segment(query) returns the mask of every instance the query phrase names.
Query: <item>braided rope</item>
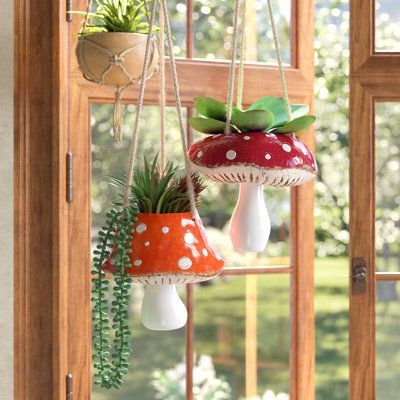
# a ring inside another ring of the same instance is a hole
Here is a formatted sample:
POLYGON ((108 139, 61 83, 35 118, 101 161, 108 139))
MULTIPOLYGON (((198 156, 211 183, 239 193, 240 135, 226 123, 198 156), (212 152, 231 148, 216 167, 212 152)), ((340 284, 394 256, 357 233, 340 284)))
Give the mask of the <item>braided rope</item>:
POLYGON ((159 54, 160 76, 160 97, 159 101, 160 109, 160 129, 161 133, 160 154, 160 166, 161 171, 164 171, 166 162, 165 151, 166 129, 166 99, 165 76, 165 34, 164 15, 162 7, 160 7, 159 14, 159 26, 160 30, 159 43, 159 54))
POLYGON ((146 72, 148 68, 150 54, 151 34, 153 30, 154 21, 155 17, 156 6, 157 2, 153 0, 151 11, 149 23, 149 34, 147 38, 144 61, 143 71, 140 84, 138 102, 136 111, 136 115, 134 129, 132 135, 132 142, 130 150, 127 174, 125 191, 124 198, 124 207, 127 207, 129 204, 130 192, 133 180, 134 171, 136 154, 137 150, 138 136, 140 126, 140 122, 143 106, 145 86, 146 84, 146 72))
POLYGON ((232 115, 233 103, 233 98, 235 75, 235 67, 237 56, 238 37, 239 15, 239 4, 240 0, 235 0, 234 10, 233 27, 232 49, 231 54, 231 59, 229 75, 228 87, 227 102, 226 123, 225 130, 225 134, 229 134, 230 132, 231 119, 232 115))
POLYGON ((242 107, 243 92, 244 80, 244 63, 246 56, 246 0, 241 0, 240 19, 240 26, 241 30, 240 35, 240 58, 238 78, 237 89, 237 108, 241 109, 242 107))
POLYGON ((274 41, 274 45, 277 59, 280 78, 282 84, 283 94, 287 116, 289 121, 293 120, 292 119, 292 114, 291 110, 286 82, 284 70, 282 63, 281 56, 280 51, 281 53, 280 45, 273 13, 272 7, 271 0, 267 0, 268 9, 273 36, 274 41))
POLYGON ((177 75, 176 64, 173 48, 173 44, 170 24, 167 7, 166 0, 161 0, 161 5, 163 9, 163 13, 166 30, 167 40, 170 62, 172 73, 174 91, 180 131, 186 174, 187 190, 189 198, 191 211, 193 219, 197 217, 194 188, 192 180, 192 167, 187 152, 188 148, 183 117, 181 101, 179 91, 179 84, 177 75))

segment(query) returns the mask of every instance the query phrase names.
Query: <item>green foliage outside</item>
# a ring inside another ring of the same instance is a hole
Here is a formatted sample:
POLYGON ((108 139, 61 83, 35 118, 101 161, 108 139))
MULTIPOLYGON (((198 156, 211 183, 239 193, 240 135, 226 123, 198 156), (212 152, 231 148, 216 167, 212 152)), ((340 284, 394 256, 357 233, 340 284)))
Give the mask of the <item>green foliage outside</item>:
MULTIPOLYGON (((349 214, 348 105, 348 35, 349 21, 348 2, 344 0, 317 0, 315 20, 316 37, 315 41, 316 151, 319 173, 316 185, 315 224, 316 232, 316 380, 318 400, 348 400, 348 264, 347 255, 349 214)), ((244 394, 244 278, 236 278, 201 286, 195 291, 196 354, 212 355, 217 374, 225 377, 232 389, 232 400, 236 400, 244 394), (210 304, 217 297, 218 303, 210 304)), ((400 184, 400 157, 400 107, 399 103, 379 103, 376 108, 377 140, 377 238, 378 266, 380 270, 399 271, 400 233, 400 198, 398 191, 400 184)), ((282 276, 258 277, 258 320, 259 360, 263 360, 258 370, 259 395, 267 389, 288 392, 288 353, 289 289, 287 278, 282 276)), ((156 399, 152 383, 154 369, 168 370, 180 363, 184 354, 184 330, 162 333, 145 330, 138 319, 141 289, 135 286, 130 321, 134 329, 133 360, 127 382, 118 393, 95 392, 94 400, 156 399)), ((400 364, 399 316, 400 308, 396 285, 389 282, 378 286, 377 321, 377 399, 398 400, 398 388, 396 381, 400 364)), ((121 171, 127 167, 120 162, 127 159, 129 141, 113 146, 111 135, 112 129, 110 105, 94 105, 92 116, 93 138, 93 226, 99 226, 99 216, 115 194, 104 179, 105 175, 121 176, 121 171)), ((206 58, 229 58, 232 11, 230 2, 221 0, 195 1, 195 56, 206 58)), ((209 230, 211 240, 232 265, 243 265, 244 259, 229 248, 225 225, 234 206, 237 193, 236 185, 219 185, 208 182, 201 211, 205 223, 212 226, 209 230)), ((273 228, 271 244, 260 259, 285 263, 289 254, 288 238, 289 200, 288 190, 266 189, 266 201, 271 214, 273 228)), ((257 35, 257 60, 271 62, 274 58, 271 36, 268 26, 264 3, 253 1, 257 23, 250 27, 257 35)), ((159 142, 157 107, 151 106, 144 109, 143 134, 139 141, 140 152, 153 157, 159 142)), ((400 28, 392 16, 378 11, 377 38, 381 49, 394 49, 400 42, 400 28)), ((168 2, 173 19, 176 55, 184 55, 185 4, 168 2)), ((171 161, 182 162, 176 118, 173 109, 167 109, 167 153, 171 161)), ((287 13, 276 13, 285 61, 289 58, 287 13)), ((125 134, 130 135, 135 107, 129 106, 126 110, 125 134)), ((281 9, 287 9, 288 1, 279 2, 281 9)), ((394 4, 392 0, 384 2, 394 4)))

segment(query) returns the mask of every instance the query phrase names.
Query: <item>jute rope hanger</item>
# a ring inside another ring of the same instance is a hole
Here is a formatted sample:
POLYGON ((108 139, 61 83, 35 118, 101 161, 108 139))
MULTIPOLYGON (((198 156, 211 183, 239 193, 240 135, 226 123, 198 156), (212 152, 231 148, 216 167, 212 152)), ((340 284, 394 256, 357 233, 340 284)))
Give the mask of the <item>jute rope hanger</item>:
MULTIPOLYGON (((227 101, 227 108, 225 134, 231 134, 231 121, 233 105, 233 92, 235 77, 235 67, 237 59, 237 54, 238 38, 240 34, 240 58, 238 82, 237 95, 237 107, 241 109, 243 93, 244 73, 244 64, 246 49, 246 0, 235 0, 233 23, 233 33, 231 57, 228 86, 227 101), (239 12, 240 14, 240 26, 241 30, 239 34, 239 12)), ((281 53, 279 39, 274 18, 271 0, 267 0, 267 5, 270 22, 273 35, 274 46, 278 65, 279 74, 282 86, 284 103, 288 121, 292 121, 292 116, 284 70, 281 57, 281 53)))
MULTIPOLYGON (((115 99, 113 115, 113 124, 114 136, 116 143, 120 143, 122 140, 122 133, 123 111, 122 96, 123 92, 131 85, 139 83, 142 77, 137 78, 133 78, 129 72, 125 67, 124 62, 124 56, 140 44, 135 44, 130 46, 116 54, 108 50, 107 48, 87 39, 85 35, 89 19, 89 15, 92 4, 92 0, 89 0, 87 6, 81 34, 79 38, 79 42, 83 42, 107 54, 108 58, 108 63, 106 67, 101 73, 100 78, 93 73, 84 61, 83 52, 83 46, 79 46, 80 52, 80 58, 85 65, 85 69, 89 72, 89 75, 84 73, 84 78, 99 85, 105 85, 105 79, 108 73, 114 68, 118 68, 122 71, 129 81, 129 83, 122 86, 118 86, 115 92, 115 99)), ((153 29, 149 30, 149 35, 152 41, 153 53, 157 45, 156 37, 153 34, 153 29)), ((149 62, 147 68, 143 72, 143 73, 148 80, 154 73, 148 74, 150 64, 149 62)), ((147 20, 149 21, 147 0, 144 0, 144 5, 147 15, 147 20)))
MULTIPOLYGON (((187 143, 180 97, 179 92, 179 85, 176 68, 176 63, 173 51, 173 45, 172 36, 167 7, 166 0, 160 0, 160 18, 162 18, 165 26, 170 61, 172 73, 174 91, 180 131, 181 141, 185 166, 185 174, 192 218, 196 218, 197 214, 194 188, 192 180, 192 168, 187 153, 187 143)), ((124 196, 124 208, 129 205, 130 192, 133 180, 137 148, 139 130, 144 97, 145 85, 146 81, 145 74, 142 74, 139 93, 134 129, 133 129, 126 182, 126 188, 124 196)), ((164 94, 160 98, 160 105, 164 110, 161 119, 161 135, 162 139, 161 144, 165 158, 165 151, 163 141, 165 141, 165 70, 164 73, 164 79, 161 80, 161 90, 164 94)), ((150 35, 147 39, 143 71, 147 70, 149 61, 150 43, 150 35)), ((149 31, 151 31, 154 24, 156 6, 157 2, 153 0, 149 21, 149 31)), ((164 60, 160 61, 163 65, 164 60)))

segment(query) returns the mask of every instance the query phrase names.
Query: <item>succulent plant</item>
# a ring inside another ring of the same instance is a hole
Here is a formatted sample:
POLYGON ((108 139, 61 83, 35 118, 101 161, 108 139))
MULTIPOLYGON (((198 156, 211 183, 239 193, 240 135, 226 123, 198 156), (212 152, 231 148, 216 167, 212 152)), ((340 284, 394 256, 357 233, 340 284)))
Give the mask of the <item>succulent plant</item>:
MULTIPOLYGON (((157 160, 158 154, 151 163, 144 157, 144 167, 136 167, 134 174, 133 183, 131 187, 131 205, 137 205, 139 213, 155 213, 159 214, 172 213, 177 213, 190 211, 190 202, 187 190, 186 177, 180 173, 180 169, 171 162, 168 162, 164 170, 160 170, 157 160)), ((204 188, 203 181, 198 175, 194 174, 192 178, 195 194, 196 206, 200 201, 200 195, 204 188)), ((115 186, 124 190, 125 186, 124 180, 113 177, 109 177, 110 182, 115 186)), ((117 201, 116 205, 120 205, 117 201)))
MULTIPOLYGON (((96 11, 88 14, 88 16, 93 22, 86 25, 85 30, 80 32, 81 35, 103 32, 115 32, 138 33, 148 34, 149 28, 148 19, 148 13, 146 5, 146 1, 151 1, 149 0, 140 1, 136 0, 106 0, 100 1, 96 1, 97 6, 96 11)), ((74 11, 72 13, 86 16, 86 12, 74 11)), ((153 31, 157 31, 158 27, 153 27, 153 31)))
MULTIPOLYGON (((315 121, 316 117, 312 115, 308 115, 309 109, 308 105, 298 104, 290 105, 293 119, 289 122, 287 115, 283 98, 269 96, 259 99, 246 110, 241 110, 233 107, 231 121, 231 132, 236 133, 261 132, 271 132, 281 134, 285 134, 300 133, 304 131, 315 121)), ((193 100, 197 111, 202 117, 194 117, 189 119, 190 125, 197 131, 207 134, 220 134, 224 132, 226 125, 226 105, 214 99, 207 97, 197 97, 193 100)))

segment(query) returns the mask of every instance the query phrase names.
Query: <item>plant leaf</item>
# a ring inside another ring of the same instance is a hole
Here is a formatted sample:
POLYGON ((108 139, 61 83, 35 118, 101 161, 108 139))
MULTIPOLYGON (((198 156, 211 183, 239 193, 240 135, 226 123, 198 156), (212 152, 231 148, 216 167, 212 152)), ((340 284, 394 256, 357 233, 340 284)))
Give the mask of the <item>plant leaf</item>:
POLYGON ((316 117, 312 115, 307 115, 295 119, 291 121, 283 126, 277 128, 274 132, 286 134, 293 133, 299 133, 304 131, 309 128, 314 121, 315 121, 316 117))
POLYGON ((238 128, 241 132, 262 131, 273 125, 274 117, 271 111, 261 110, 251 110, 243 111, 237 110, 232 115, 232 124, 238 128))
POLYGON ((226 117, 226 106, 222 103, 218 102, 218 101, 208 97, 196 97, 194 100, 195 107, 198 112, 202 115, 209 118, 214 119, 221 121, 225 121, 226 117))
POLYGON ((201 118, 191 117, 193 118, 189 118, 189 122, 192 127, 196 130, 203 133, 210 134, 218 134, 223 133, 225 128, 226 124, 225 122, 214 119, 208 118, 201 118))
MULTIPOLYGON (((285 125, 288 121, 284 100, 285 99, 271 96, 267 96, 258 100, 249 107, 249 110, 257 110, 255 109, 271 111, 274 115, 274 123, 272 127, 277 127, 285 125)), ((299 104, 291 104, 290 107, 292 112, 292 116, 293 120, 297 118, 305 115, 309 112, 309 108, 307 105, 299 104)))

